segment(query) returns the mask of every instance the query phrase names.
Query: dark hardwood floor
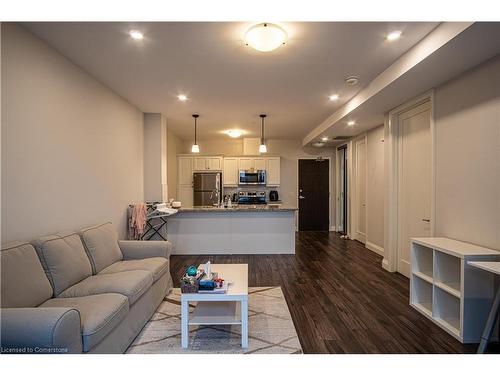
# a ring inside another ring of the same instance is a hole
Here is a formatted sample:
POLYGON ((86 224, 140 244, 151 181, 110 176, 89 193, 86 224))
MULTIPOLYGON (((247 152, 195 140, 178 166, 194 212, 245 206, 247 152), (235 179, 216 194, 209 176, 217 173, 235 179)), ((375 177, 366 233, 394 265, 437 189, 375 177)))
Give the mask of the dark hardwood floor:
MULTIPOLYGON (((358 241, 342 240, 334 232, 298 232, 296 239, 296 255, 171 256, 171 271, 175 286, 179 287, 179 279, 188 265, 204 263, 209 260, 213 263, 249 263, 249 286, 281 286, 296 328, 304 353, 474 353, 477 345, 463 345, 409 306, 409 280, 400 274, 389 273, 381 268, 381 257, 367 249, 358 241)), ((498 353, 498 346, 493 346, 493 350, 498 353)))

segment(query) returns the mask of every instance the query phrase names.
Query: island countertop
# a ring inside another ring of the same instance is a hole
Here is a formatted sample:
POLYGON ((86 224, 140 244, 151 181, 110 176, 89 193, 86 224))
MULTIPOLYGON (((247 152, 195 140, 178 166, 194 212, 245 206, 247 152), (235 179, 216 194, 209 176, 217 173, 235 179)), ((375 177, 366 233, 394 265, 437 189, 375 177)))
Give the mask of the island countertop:
POLYGON ((274 212, 295 211, 299 210, 295 207, 286 206, 270 205, 234 205, 230 208, 211 206, 206 206, 179 208, 178 211, 179 213, 188 212, 219 212, 223 213, 228 212, 274 212))

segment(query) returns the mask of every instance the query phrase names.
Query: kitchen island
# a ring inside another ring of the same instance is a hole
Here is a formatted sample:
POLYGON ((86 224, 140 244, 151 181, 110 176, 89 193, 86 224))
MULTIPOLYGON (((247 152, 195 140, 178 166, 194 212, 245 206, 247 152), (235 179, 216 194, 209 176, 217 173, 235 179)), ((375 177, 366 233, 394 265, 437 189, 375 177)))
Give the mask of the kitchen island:
POLYGON ((291 207, 260 205, 239 205, 231 208, 215 207, 204 207, 182 208, 174 215, 168 217, 167 224, 167 232, 168 240, 173 244, 173 254, 295 254, 295 213, 298 208, 291 207))

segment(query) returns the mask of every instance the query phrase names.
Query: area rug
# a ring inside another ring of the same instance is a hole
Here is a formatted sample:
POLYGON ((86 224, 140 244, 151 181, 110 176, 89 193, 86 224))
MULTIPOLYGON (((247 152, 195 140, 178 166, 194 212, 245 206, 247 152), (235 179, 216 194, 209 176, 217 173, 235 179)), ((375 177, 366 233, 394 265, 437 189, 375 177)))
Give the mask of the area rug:
MULTIPOLYGON (((181 339, 180 288, 174 288, 161 304, 153 316, 128 349, 126 353, 143 354, 179 354, 186 353, 190 354, 199 353, 238 354, 289 354, 302 353, 301 346, 283 294, 280 287, 251 287, 249 291, 249 348, 241 349, 241 341, 240 326, 190 326, 189 349, 181 349, 181 339)), ((190 305, 190 312, 195 308, 196 302, 190 305)))

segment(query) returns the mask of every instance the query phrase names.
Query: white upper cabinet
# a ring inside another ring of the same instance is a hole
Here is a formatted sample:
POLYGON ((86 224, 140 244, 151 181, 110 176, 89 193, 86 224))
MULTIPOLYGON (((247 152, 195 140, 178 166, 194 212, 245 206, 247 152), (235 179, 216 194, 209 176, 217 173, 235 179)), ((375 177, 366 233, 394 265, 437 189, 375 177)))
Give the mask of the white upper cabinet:
POLYGON ((250 170, 254 168, 254 158, 250 157, 242 157, 238 158, 238 169, 241 170, 250 170))
POLYGON ((194 160, 194 170, 198 171, 207 169, 206 166, 206 158, 204 157, 195 157, 194 160))
POLYGON ((223 158, 221 157, 209 157, 208 160, 208 169, 212 170, 216 170, 220 171, 224 168, 222 168, 223 162, 223 158))
POLYGON ((223 158, 218 156, 212 157, 207 157, 195 157, 194 160, 194 170, 197 171, 205 171, 209 170, 214 171, 221 171, 222 169, 223 158))
POLYGON ((267 172, 267 186, 279 186, 280 184, 280 157, 269 157, 267 158, 266 159, 266 168, 265 168, 267 172))
POLYGON ((266 162, 266 158, 262 157, 260 158, 254 158, 254 164, 253 168, 256 170, 266 170, 267 168, 266 162))
POLYGON ((223 184, 226 186, 237 186, 238 184, 238 158, 234 157, 230 158, 224 158, 223 179, 223 184))
POLYGON ((178 156, 178 185, 192 185, 193 179, 193 157, 189 156, 178 156))

